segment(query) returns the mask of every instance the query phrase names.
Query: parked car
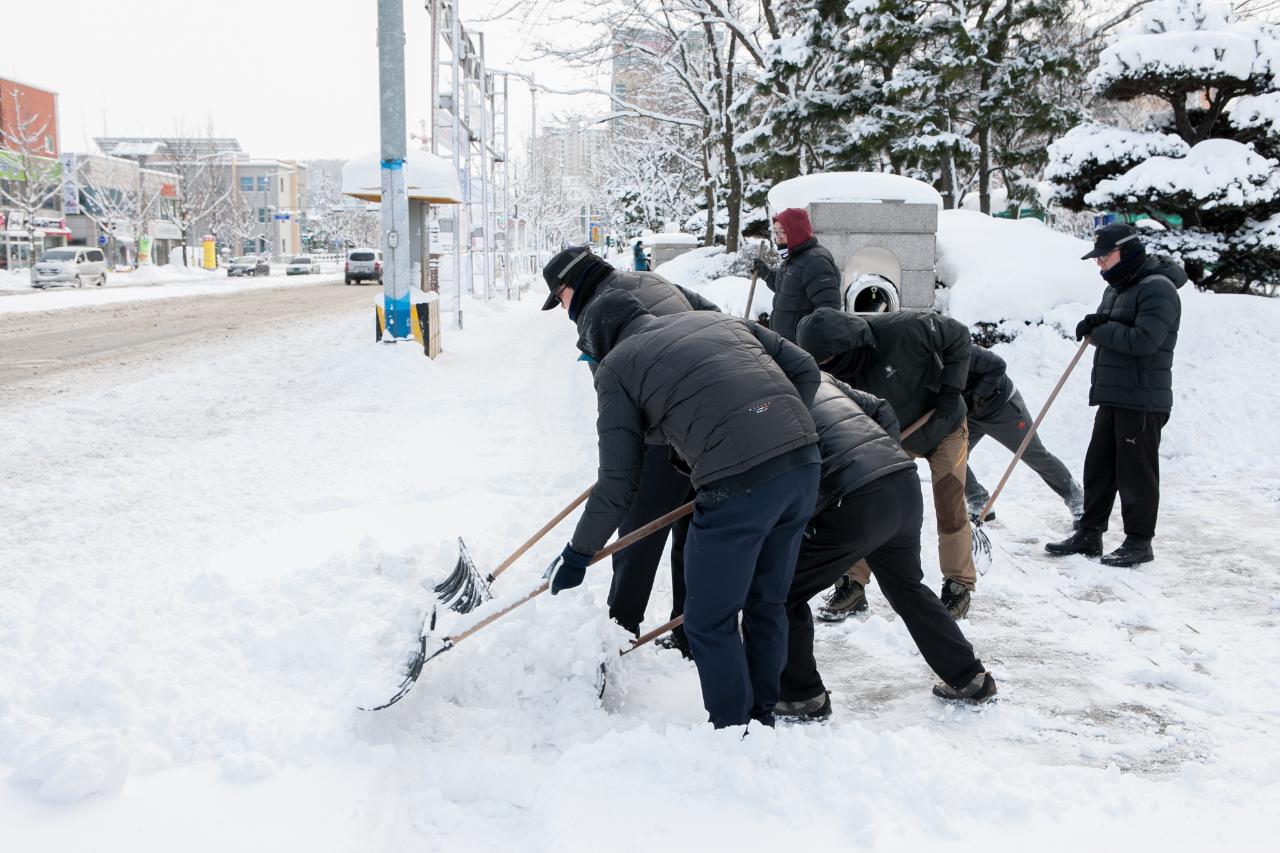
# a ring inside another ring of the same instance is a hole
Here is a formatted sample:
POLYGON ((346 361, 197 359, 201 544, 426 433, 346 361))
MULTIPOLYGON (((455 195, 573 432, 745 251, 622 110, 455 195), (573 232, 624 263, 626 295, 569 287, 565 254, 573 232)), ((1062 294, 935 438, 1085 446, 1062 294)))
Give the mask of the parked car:
POLYGON ((100 286, 105 285, 107 278, 107 265, 102 249, 85 246, 68 246, 45 251, 30 272, 31 284, 38 289, 53 284, 72 284, 82 288, 87 282, 100 286))
POLYGON ((266 258, 249 256, 233 258, 227 267, 227 276, 265 276, 270 274, 270 267, 266 258))
POLYGON ((349 285, 356 281, 376 280, 380 286, 383 282, 382 259, 382 252, 369 248, 356 248, 348 252, 344 270, 345 285, 349 285))
POLYGON ((310 256, 306 255, 299 255, 290 259, 286 268, 286 275, 295 275, 318 274, 320 271, 320 264, 310 256))

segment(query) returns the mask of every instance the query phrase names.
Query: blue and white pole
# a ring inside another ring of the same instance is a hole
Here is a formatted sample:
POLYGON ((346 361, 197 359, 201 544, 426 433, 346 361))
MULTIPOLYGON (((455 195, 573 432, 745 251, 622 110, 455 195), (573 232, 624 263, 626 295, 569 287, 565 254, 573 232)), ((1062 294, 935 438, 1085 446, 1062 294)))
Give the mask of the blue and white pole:
POLYGON ((410 297, 411 253, 408 202, 405 176, 406 142, 403 0, 378 0, 378 29, 381 149, 381 200, 385 330, 384 341, 411 338, 410 317, 410 297))

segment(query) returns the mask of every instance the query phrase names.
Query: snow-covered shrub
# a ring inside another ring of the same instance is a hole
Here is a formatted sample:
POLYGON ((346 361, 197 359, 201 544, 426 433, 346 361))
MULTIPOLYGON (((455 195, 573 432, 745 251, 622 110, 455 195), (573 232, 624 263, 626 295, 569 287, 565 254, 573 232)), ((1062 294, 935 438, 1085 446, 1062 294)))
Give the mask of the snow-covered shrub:
POLYGON ((1047 176, 1055 185, 1055 201, 1071 210, 1095 209, 1127 214, 1146 214, 1160 221, 1167 229, 1150 237, 1148 243, 1184 262, 1198 284, 1220 290, 1249 290, 1280 284, 1280 245, 1265 224, 1280 212, 1280 41, 1273 27, 1234 19, 1226 7, 1206 0, 1157 0, 1146 9, 1139 25, 1104 50, 1088 79, 1102 97, 1113 101, 1158 100, 1167 105, 1168 113, 1152 114, 1151 126, 1139 132, 1089 123, 1078 126, 1051 147, 1047 176))

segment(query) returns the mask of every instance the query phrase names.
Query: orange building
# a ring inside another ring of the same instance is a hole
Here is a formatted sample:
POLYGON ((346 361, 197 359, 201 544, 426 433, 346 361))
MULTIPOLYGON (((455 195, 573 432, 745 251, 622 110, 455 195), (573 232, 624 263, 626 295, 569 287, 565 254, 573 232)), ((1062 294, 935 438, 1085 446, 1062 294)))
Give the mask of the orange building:
POLYGON ((61 154, 56 93, 0 76, 0 147, 16 150, 13 140, 23 132, 19 125, 20 116, 29 133, 37 134, 37 150, 43 156, 58 158, 61 154))

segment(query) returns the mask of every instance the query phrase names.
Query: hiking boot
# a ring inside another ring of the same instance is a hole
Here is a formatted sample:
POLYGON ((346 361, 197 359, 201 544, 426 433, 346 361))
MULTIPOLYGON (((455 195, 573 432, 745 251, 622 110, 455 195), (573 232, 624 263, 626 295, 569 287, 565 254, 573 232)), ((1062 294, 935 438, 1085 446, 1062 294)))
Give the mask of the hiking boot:
POLYGON ((1150 543, 1135 542, 1126 539, 1124 543, 1114 551, 1101 558, 1101 563, 1108 566, 1117 567, 1131 567, 1142 563, 1151 562, 1155 557, 1150 543))
POLYGON ((792 701, 782 700, 777 703, 773 710, 775 716, 787 722, 813 722, 826 719, 831 715, 832 709, 828 690, 823 692, 809 699, 801 701, 792 701))
POLYGON ((1044 547, 1046 552, 1055 556, 1065 556, 1077 554, 1095 558, 1102 555, 1102 534, 1099 530, 1088 528, 1082 528, 1077 530, 1066 539, 1060 542, 1047 543, 1044 547))
POLYGON ((954 619, 960 620, 965 617, 969 611, 971 600, 971 590, 961 583, 951 579, 944 580, 940 597, 942 603, 954 619))
POLYGON ((817 616, 820 620, 828 622, 841 622, 854 613, 867 611, 868 605, 863 586, 847 576, 842 576, 826 599, 824 605, 818 608, 817 616))
POLYGON ((943 700, 978 704, 990 701, 996 697, 997 691, 996 684, 990 672, 981 672, 969 682, 958 690, 943 682, 936 684, 932 689, 933 695, 943 700))

